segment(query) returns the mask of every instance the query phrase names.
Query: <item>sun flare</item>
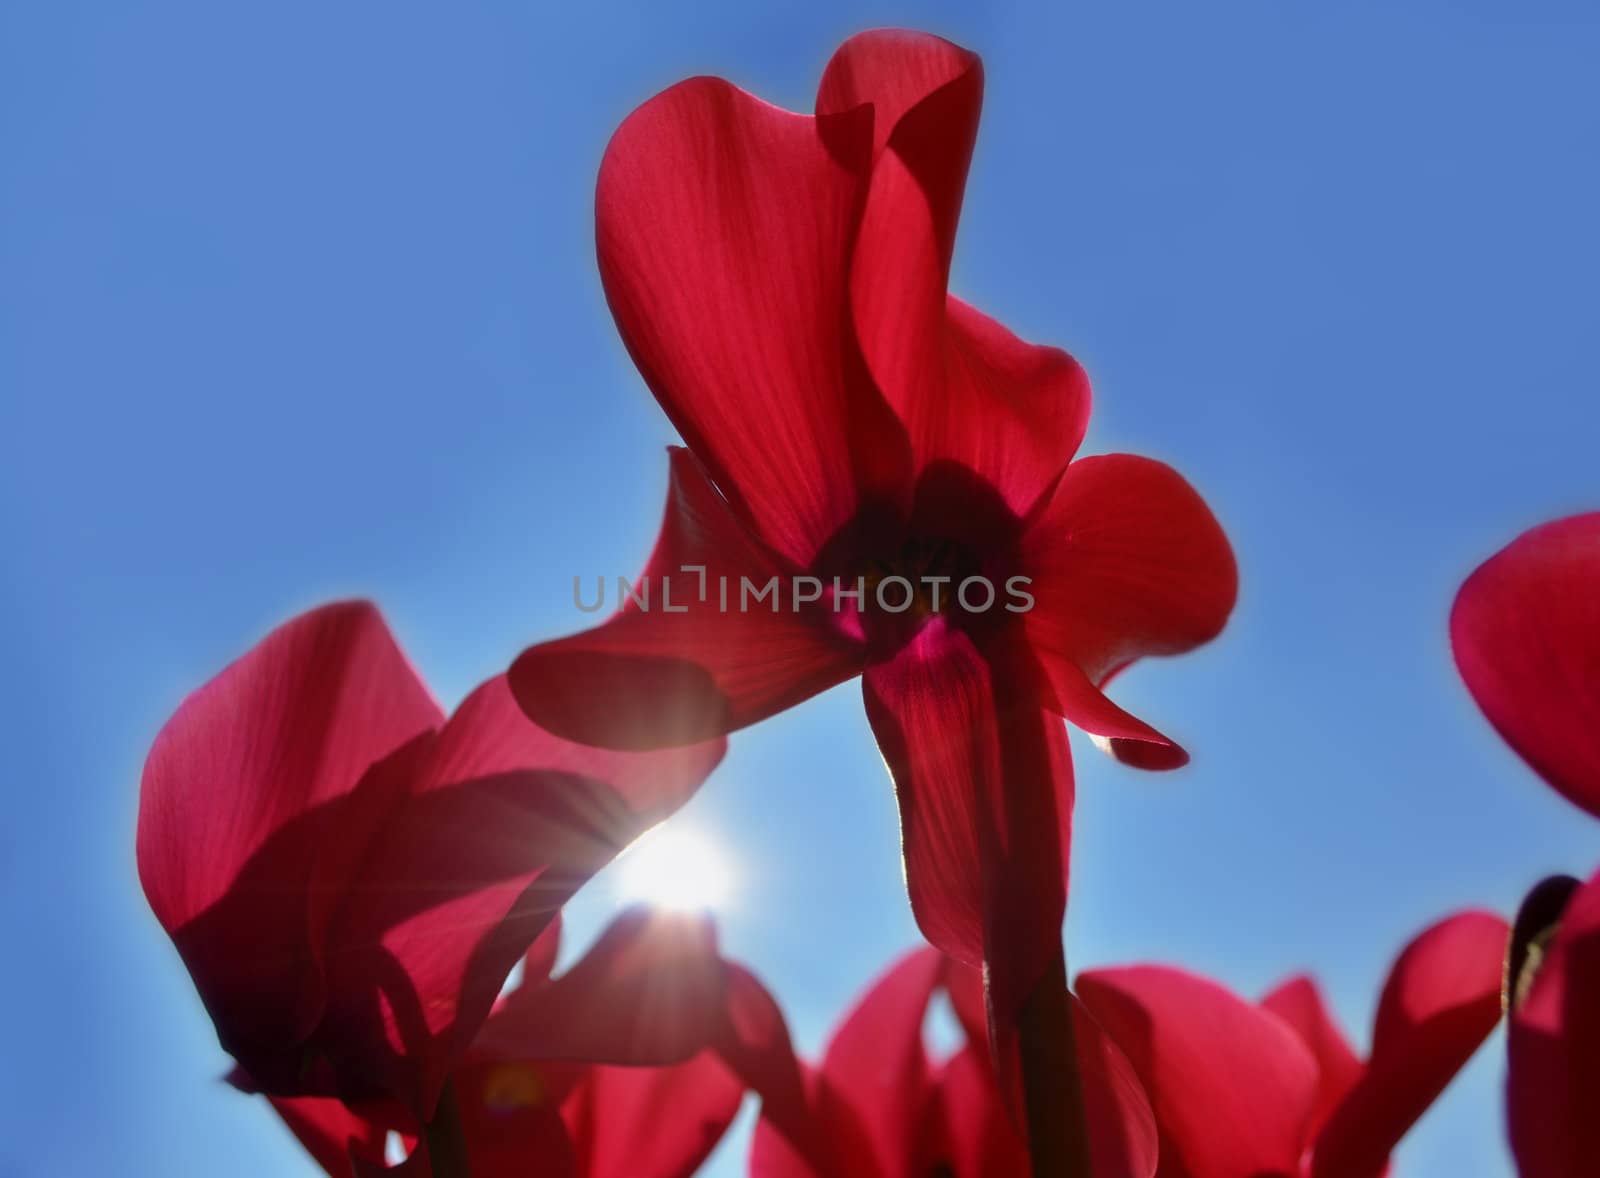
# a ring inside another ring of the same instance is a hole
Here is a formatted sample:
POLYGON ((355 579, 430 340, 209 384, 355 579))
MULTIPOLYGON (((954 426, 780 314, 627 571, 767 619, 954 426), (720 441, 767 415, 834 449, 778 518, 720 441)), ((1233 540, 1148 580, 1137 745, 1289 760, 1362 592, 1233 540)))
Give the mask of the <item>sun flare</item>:
POLYGON ((618 864, 618 891, 623 902, 642 902, 673 911, 705 911, 725 907, 731 895, 733 873, 729 860, 717 840, 694 828, 664 822, 644 834, 630 846, 618 864))

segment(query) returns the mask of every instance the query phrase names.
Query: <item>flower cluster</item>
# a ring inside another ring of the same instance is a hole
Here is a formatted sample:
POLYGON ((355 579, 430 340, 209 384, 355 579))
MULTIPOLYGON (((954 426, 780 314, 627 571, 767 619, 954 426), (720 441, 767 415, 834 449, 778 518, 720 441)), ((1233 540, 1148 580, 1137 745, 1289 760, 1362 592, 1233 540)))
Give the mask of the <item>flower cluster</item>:
MULTIPOLYGON (((230 1082, 265 1099, 330 1176, 671 1178, 693 1174, 726 1132, 747 1092, 761 1101, 749 1172, 780 1178, 1378 1178, 1397 1143, 1507 1014, 1511 1143, 1527 1178, 1600 1174, 1600 880, 1550 879, 1529 897, 1514 925, 1481 910, 1445 916, 1402 949, 1382 990, 1365 1059, 1345 1039, 1310 977, 1294 977, 1255 1002, 1180 968, 1146 964, 1068 974, 1062 947, 1074 785, 1065 721, 1132 768, 1175 769, 1185 750, 1105 694, 1111 679, 1140 658, 1191 651, 1223 630, 1238 584, 1229 541, 1199 495, 1170 467, 1126 454, 1076 458, 1090 412, 1088 379, 1066 352, 1024 342, 946 289, 983 86, 978 58, 931 35, 874 31, 846 42, 825 69, 811 116, 781 111, 714 77, 684 81, 639 107, 619 128, 601 163, 596 208, 599 267, 620 335, 680 436, 656 551, 597 628, 533 646, 446 716, 368 603, 332 603, 287 622, 185 700, 154 742, 142 782, 136 849, 144 889, 236 1065, 230 1082), (584 883, 689 798, 720 761, 729 735, 855 676, 899 803, 909 904, 928 942, 873 982, 815 1064, 797 1056, 778 1005, 754 973, 722 954, 709 919, 628 909, 575 964, 556 974, 561 908, 584 883), (954 1010, 963 1041, 951 1055, 930 1053, 923 1028, 936 993, 954 1010), (727 586, 769 586, 772 608, 729 608, 727 586), (670 578, 691 573, 699 589, 673 601, 670 578)), ((1463 587, 1450 623, 1461 675, 1493 724, 1551 786, 1600 817, 1600 515, 1539 527, 1481 567, 1463 587)))

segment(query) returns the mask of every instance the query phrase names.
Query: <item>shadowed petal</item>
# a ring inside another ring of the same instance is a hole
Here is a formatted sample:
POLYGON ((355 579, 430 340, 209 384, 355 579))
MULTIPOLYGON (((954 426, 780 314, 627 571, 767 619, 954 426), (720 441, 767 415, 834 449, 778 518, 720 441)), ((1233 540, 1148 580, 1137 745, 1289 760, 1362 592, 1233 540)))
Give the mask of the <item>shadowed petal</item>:
POLYGON ((1365 1073, 1323 1127, 1314 1146, 1312 1178, 1377 1178, 1385 1169, 1389 1153, 1483 1042, 1500 1018, 1502 985, 1509 928, 1500 917, 1484 912, 1465 912, 1435 924, 1410 943, 1396 961, 1381 995, 1374 1029, 1373 1048, 1365 1073))
POLYGON ((1023 616, 1028 637, 1056 683, 1061 711, 1092 734, 1109 738, 1112 753, 1139 767, 1166 768, 1187 759, 1171 741, 1087 689, 1059 665, 1063 660, 1076 665, 1091 687, 1102 687, 1110 677, 1140 657, 1180 654, 1213 639, 1223 628, 1237 595, 1237 571, 1227 538, 1199 495, 1175 472, 1161 463, 1128 455, 1104 455, 1074 462, 1023 538, 1023 562, 1036 604, 1023 616))
POLYGON ((706 1053, 673 1067, 631 1067, 603 1066, 592 1068, 561 1108, 573 1141, 582 1178, 690 1178, 720 1141, 739 1110, 744 1088, 715 1054, 706 1053))
POLYGON ((1451 616, 1451 639, 1458 668, 1475 700, 1499 733, 1548 783, 1580 807, 1600 817, 1600 512, 1553 521, 1526 532, 1476 570, 1460 589, 1451 616))
POLYGON ((1333 1110, 1355 1085, 1366 1068, 1350 1046, 1327 1007, 1315 981, 1308 976, 1300 975, 1283 982, 1262 999, 1261 1005, 1285 1021, 1301 1038, 1317 1062, 1319 1073, 1317 1108, 1313 1118, 1313 1133, 1321 1127, 1333 1110))
POLYGON ((1128 1057, 1151 1103, 1160 1131, 1160 1175, 1164 1178, 1291 1178, 1297 1173, 1317 1095, 1317 1067, 1309 1050, 1282 1020, 1205 979, 1167 967, 1137 966, 1089 971, 1079 976, 1077 990, 1085 1005, 1128 1057))
POLYGON ((1090 408, 1088 382, 1077 362, 1057 349, 1029 345, 971 307, 947 295, 950 261, 982 99, 982 68, 977 56, 935 36, 898 30, 878 30, 854 36, 838 50, 824 73, 817 100, 818 114, 872 106, 874 151, 870 185, 851 265, 851 306, 855 331, 873 376, 908 430, 918 471, 940 460, 953 460, 992 483, 1015 514, 1024 516, 1056 481, 1081 441, 1090 408))
POLYGON ((487 1058, 554 1060, 559 1059, 634 1065, 666 1065, 685 1061, 716 1041, 729 1002, 726 966, 718 953, 715 929, 708 917, 664 912, 639 905, 619 915, 571 970, 543 985, 526 986, 511 993, 493 1013, 474 1045, 475 1054, 487 1058))
MULTIPOLYGON (((1151 1178, 1157 1171, 1158 1135, 1153 1111, 1126 1056, 1075 998, 1073 1004, 1080 1076, 1082 1080, 1094 1178, 1151 1178)), ((924 1127, 928 1137, 943 1143, 939 1160, 948 1165, 954 1178, 990 1178, 1001 1175, 1027 1175, 1031 1169, 1025 1142, 999 1094, 987 1056, 980 1042, 963 1049, 947 1063, 940 1073, 936 1123, 924 1127)))
POLYGON ((816 119, 779 110, 718 79, 701 77, 676 85, 638 108, 617 130, 601 164, 595 203, 599 268, 612 311, 633 359, 662 406, 741 518, 768 546, 802 566, 857 509, 864 472, 894 448, 893 420, 852 359, 847 326, 847 267, 870 146, 871 122, 865 111, 816 119))
POLYGON ((1070 757, 1062 724, 1030 700, 1013 696, 966 637, 935 618, 890 661, 869 668, 863 681, 867 713, 894 781, 900 808, 908 888, 918 925, 933 945, 970 964, 986 963, 990 1001, 996 1020, 1005 1028, 1058 951, 1065 900, 1065 862, 1072 798, 1070 757))
POLYGON ((351 1160, 355 1154, 371 1165, 382 1164, 387 1131, 368 1122, 336 1099, 316 1097, 298 1098, 270 1098, 271 1105, 306 1150, 331 1178, 355 1178, 358 1170, 351 1160))
POLYGON ((1577 1178, 1592 1173, 1595 1158, 1600 1156, 1600 1121, 1594 1114, 1600 1103, 1600 1009, 1593 997, 1600 992, 1600 872, 1596 874, 1568 900, 1552 936, 1543 942, 1542 960, 1524 969, 1527 975, 1510 1018, 1508 1098, 1510 1138, 1522 1178, 1577 1178))
POLYGON ((312 941, 306 878, 329 838, 339 836, 350 795, 369 765, 443 722, 442 715, 387 630, 377 610, 366 602, 327 605, 288 622, 186 699, 158 736, 147 760, 141 788, 138 840, 139 874, 152 908, 179 948, 224 1045, 260 1082, 278 1086, 298 1073, 295 1044, 311 1032, 325 999, 312 941))
MULTIPOLYGON (((504 680, 495 678, 470 695, 434 742, 403 752, 407 762, 394 770, 410 791, 378 807, 382 816, 358 861, 350 864, 339 907, 327 918, 326 947, 331 1006, 324 1033, 336 1057, 377 1067, 380 1081, 427 1118, 444 1078, 472 1041, 512 968, 575 890, 651 825, 681 804, 722 756, 721 741, 653 754, 621 754, 569 744, 541 731, 517 709, 504 680)), ((386 790, 384 764, 362 790, 386 790)))
POLYGON ((834 1092, 853 1105, 878 1157, 884 1178, 917 1178, 912 1168, 917 1152, 921 1113, 932 1092, 932 1079, 922 1034, 928 1006, 943 970, 940 952, 930 948, 909 953, 875 981, 832 1036, 821 1067, 834 1092))
POLYGON ((796 606, 792 568, 749 536, 688 451, 673 449, 671 490, 661 533, 641 581, 654 594, 647 609, 631 602, 598 628, 528 649, 514 663, 509 676, 520 706, 539 723, 575 740, 611 748, 656 748, 714 738, 793 705, 857 673, 861 663, 860 644, 833 626, 833 615, 817 604, 796 606), (773 581, 773 595, 756 598, 773 581))

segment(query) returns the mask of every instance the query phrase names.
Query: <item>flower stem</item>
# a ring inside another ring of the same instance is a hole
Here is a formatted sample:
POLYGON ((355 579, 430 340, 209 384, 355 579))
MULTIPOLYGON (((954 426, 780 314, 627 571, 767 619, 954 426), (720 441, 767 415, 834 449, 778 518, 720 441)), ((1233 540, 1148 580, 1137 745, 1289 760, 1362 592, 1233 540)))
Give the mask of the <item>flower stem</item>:
POLYGON ((1063 953, 1059 953, 1024 1004, 1019 1015, 1020 1052, 1028 1139, 1034 1178, 1093 1178, 1072 1008, 1063 953))
POLYGON ((433 1178, 471 1178, 465 1137, 452 1080, 447 1080, 442 1088, 433 1120, 424 1126, 423 1137, 433 1178))

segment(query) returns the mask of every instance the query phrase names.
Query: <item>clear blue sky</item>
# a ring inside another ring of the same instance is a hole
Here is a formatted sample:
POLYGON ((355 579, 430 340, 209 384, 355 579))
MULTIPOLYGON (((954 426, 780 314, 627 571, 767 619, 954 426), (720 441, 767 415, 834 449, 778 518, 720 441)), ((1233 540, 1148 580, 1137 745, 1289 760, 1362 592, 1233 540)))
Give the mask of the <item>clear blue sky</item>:
MULTIPOLYGON (((1204 491, 1235 539, 1244 583, 1233 625, 1209 650, 1127 675, 1119 698, 1191 748, 1195 764, 1179 776, 1143 777, 1078 746, 1080 805, 1069 931, 1075 965, 1153 957, 1188 964, 1254 993, 1290 969, 1314 968, 1361 1040, 1387 960, 1413 930, 1456 905, 1509 907, 1543 873, 1593 867, 1600 833, 1523 769, 1475 714, 1448 661, 1444 619, 1455 587, 1476 562, 1531 522, 1600 504, 1594 327, 1600 307, 1599 13, 1581 2, 1053 4, 1010 9, 872 0, 767 11, 742 3, 572 5, 51 0, 0 7, 0 703, 8 739, 0 845, 1 1006, 10 1018, 0 1076, 0 1176, 294 1174, 296 1151, 265 1111, 213 1082, 225 1064, 187 979, 139 894, 131 856, 138 775, 147 743, 182 694, 288 614, 331 595, 374 595, 441 696, 452 702, 531 640, 575 628, 571 575, 634 572, 654 538, 671 432, 624 357, 601 298, 590 242, 593 174, 608 133, 631 106, 688 73, 718 72, 787 107, 808 109, 820 67, 843 36, 873 24, 909 24, 951 36, 984 56, 989 92, 956 258, 955 289, 1025 335, 1074 350, 1097 386, 1088 450, 1132 450, 1172 461, 1204 491)), ((691 817, 734 842, 743 889, 725 919, 727 944, 768 978, 810 1048, 869 974, 916 938, 900 882, 893 802, 852 684, 739 737, 691 817)), ((1500 1178, 1499 1057, 1488 1051, 1402 1150, 1402 1174, 1500 1178)))

